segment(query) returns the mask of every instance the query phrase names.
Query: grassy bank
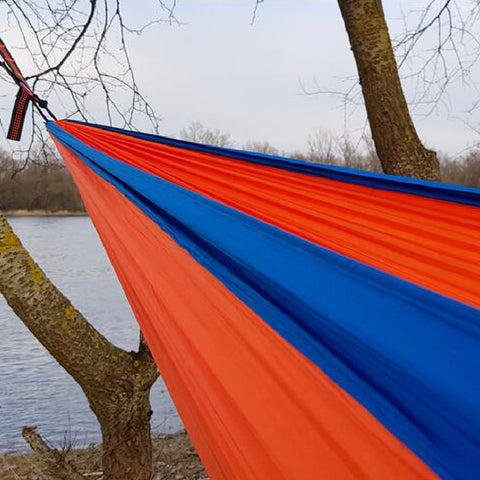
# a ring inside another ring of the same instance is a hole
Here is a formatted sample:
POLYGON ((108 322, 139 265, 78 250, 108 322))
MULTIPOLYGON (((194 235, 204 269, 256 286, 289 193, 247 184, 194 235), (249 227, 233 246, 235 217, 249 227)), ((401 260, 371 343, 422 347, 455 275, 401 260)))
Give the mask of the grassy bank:
MULTIPOLYGON (((154 475, 153 480, 209 480, 196 452, 185 432, 180 432, 175 434, 157 435, 153 437, 154 459, 154 475)), ((33 454, 10 454, 0 455, 0 480, 57 480, 48 473, 48 469, 40 456, 33 454)), ((65 454, 67 459, 77 471, 81 473, 85 479, 102 480, 101 459, 101 450, 97 445, 82 449, 66 449, 65 454)))

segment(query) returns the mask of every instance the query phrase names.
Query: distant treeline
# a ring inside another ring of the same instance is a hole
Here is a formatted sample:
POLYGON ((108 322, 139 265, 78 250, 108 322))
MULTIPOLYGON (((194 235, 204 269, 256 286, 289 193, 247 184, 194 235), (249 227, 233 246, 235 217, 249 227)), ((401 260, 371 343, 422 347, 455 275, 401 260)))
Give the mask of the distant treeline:
MULTIPOLYGON (((23 170, 4 153, 0 152, 0 210, 37 210, 81 212, 85 211, 79 194, 68 172, 58 160, 44 164, 37 162, 30 162, 23 170)), ((309 137, 307 152, 282 152, 267 142, 250 142, 240 147, 233 142, 229 134, 216 130, 211 130, 198 123, 192 123, 188 128, 181 131, 179 136, 184 139, 200 143, 232 147, 268 154, 285 156, 311 162, 332 164, 376 172, 382 172, 371 138, 355 143, 347 137, 335 136, 319 131, 309 137)), ((480 149, 476 149, 456 158, 441 156, 441 173, 444 182, 480 188, 480 149)))
MULTIPOLYGON (((375 172, 382 173, 381 165, 375 150, 372 139, 366 136, 355 143, 348 135, 338 136, 319 130, 308 137, 306 151, 285 152, 279 150, 268 142, 253 141, 239 147, 231 138, 229 134, 216 130, 208 129, 200 123, 195 122, 180 132, 180 137, 186 140, 225 147, 241 148, 246 150, 273 155, 277 155, 309 162, 329 164, 375 172)), ((456 157, 439 154, 443 182, 466 186, 480 188, 480 147, 469 151, 463 155, 456 157)))
POLYGON ((480 188, 480 149, 478 149, 456 159, 447 157, 441 158, 441 172, 443 181, 450 183, 467 186, 469 187, 480 188))
POLYGON ((36 210, 80 212, 85 211, 81 198, 71 177, 67 170, 59 163, 38 164, 30 163, 23 169, 6 156, 0 154, 0 209, 5 211, 12 210, 36 210))

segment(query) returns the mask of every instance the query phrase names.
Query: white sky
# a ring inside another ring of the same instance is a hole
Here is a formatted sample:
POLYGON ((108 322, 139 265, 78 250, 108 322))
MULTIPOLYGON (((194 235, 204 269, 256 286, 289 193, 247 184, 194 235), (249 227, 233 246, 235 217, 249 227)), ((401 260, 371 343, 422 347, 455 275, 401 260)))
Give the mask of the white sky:
MULTIPOLYGON (((229 132, 239 146, 250 140, 268 141, 282 150, 306 150, 307 136, 317 129, 337 134, 347 131, 354 137, 360 135, 365 122, 363 106, 347 115, 338 97, 326 94, 309 96, 303 94, 301 84, 312 90, 316 85, 329 90, 342 90, 349 86, 347 78, 355 75, 355 65, 337 3, 333 0, 265 0, 259 10, 255 25, 250 25, 254 0, 178 0, 177 16, 184 25, 160 25, 131 40, 131 52, 141 88, 164 119, 162 127, 164 135, 174 134, 193 121, 199 121, 210 127, 229 132)), ((449 88, 448 109, 443 106, 428 118, 415 115, 416 125, 421 137, 429 147, 454 154, 479 141, 478 135, 465 122, 475 123, 475 115, 465 113, 475 100, 475 91, 459 81, 449 88)), ((401 12, 424 5, 425 1, 401 1, 385 0, 384 4, 392 36, 399 33, 401 12)), ((152 0, 126 1, 125 18, 141 23, 149 19, 155 4, 152 0)), ((106 123, 106 115, 99 101, 92 111, 95 122, 106 123)), ((0 98, 1 105, 13 104, 13 99, 0 98)), ((407 100, 413 96, 410 84, 406 84, 407 100)), ((15 32, 6 32, 2 36, 7 43, 15 32)), ((23 70, 28 71, 30 66, 22 65, 23 70)), ((60 114, 60 107, 53 105, 60 114)))

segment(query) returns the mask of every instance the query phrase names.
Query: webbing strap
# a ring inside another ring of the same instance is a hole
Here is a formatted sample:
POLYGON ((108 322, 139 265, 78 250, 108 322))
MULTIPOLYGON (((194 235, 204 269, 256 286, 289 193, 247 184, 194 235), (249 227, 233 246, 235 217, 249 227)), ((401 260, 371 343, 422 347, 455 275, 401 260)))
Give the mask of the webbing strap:
POLYGON ((23 75, 9 51, 4 43, 0 37, 0 54, 3 58, 10 71, 9 70, 10 75, 14 78, 19 85, 21 89, 27 93, 29 97, 33 99, 35 95, 28 85, 23 75))
POLYGON ((7 137, 10 140, 18 141, 20 140, 27 111, 30 101, 30 97, 28 93, 24 88, 20 88, 17 94, 8 132, 7 137))
POLYGON ((0 53, 3 58, 17 78, 21 80, 25 80, 20 70, 16 64, 16 63, 11 55, 3 41, 2 41, 0 37, 0 53))

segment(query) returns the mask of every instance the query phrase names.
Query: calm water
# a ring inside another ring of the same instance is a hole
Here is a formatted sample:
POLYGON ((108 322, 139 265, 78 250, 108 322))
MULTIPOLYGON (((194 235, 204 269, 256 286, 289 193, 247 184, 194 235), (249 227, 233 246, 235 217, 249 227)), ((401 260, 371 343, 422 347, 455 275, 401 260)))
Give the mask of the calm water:
MULTIPOLYGON (((100 441, 99 428, 80 388, 36 340, 18 319, 0 295, 0 451, 25 450, 26 446, 21 436, 22 426, 38 426, 41 433, 54 445, 61 445, 66 435, 72 438, 78 447, 100 441)), ((35 217, 31 218, 11 218, 11 224, 33 256, 50 278, 97 329, 118 346, 130 350, 137 349, 139 330, 128 303, 95 231, 88 217, 46 218, 35 217)), ((181 429, 181 423, 163 384, 160 379, 154 387, 152 397, 154 430, 166 432, 181 429)))

